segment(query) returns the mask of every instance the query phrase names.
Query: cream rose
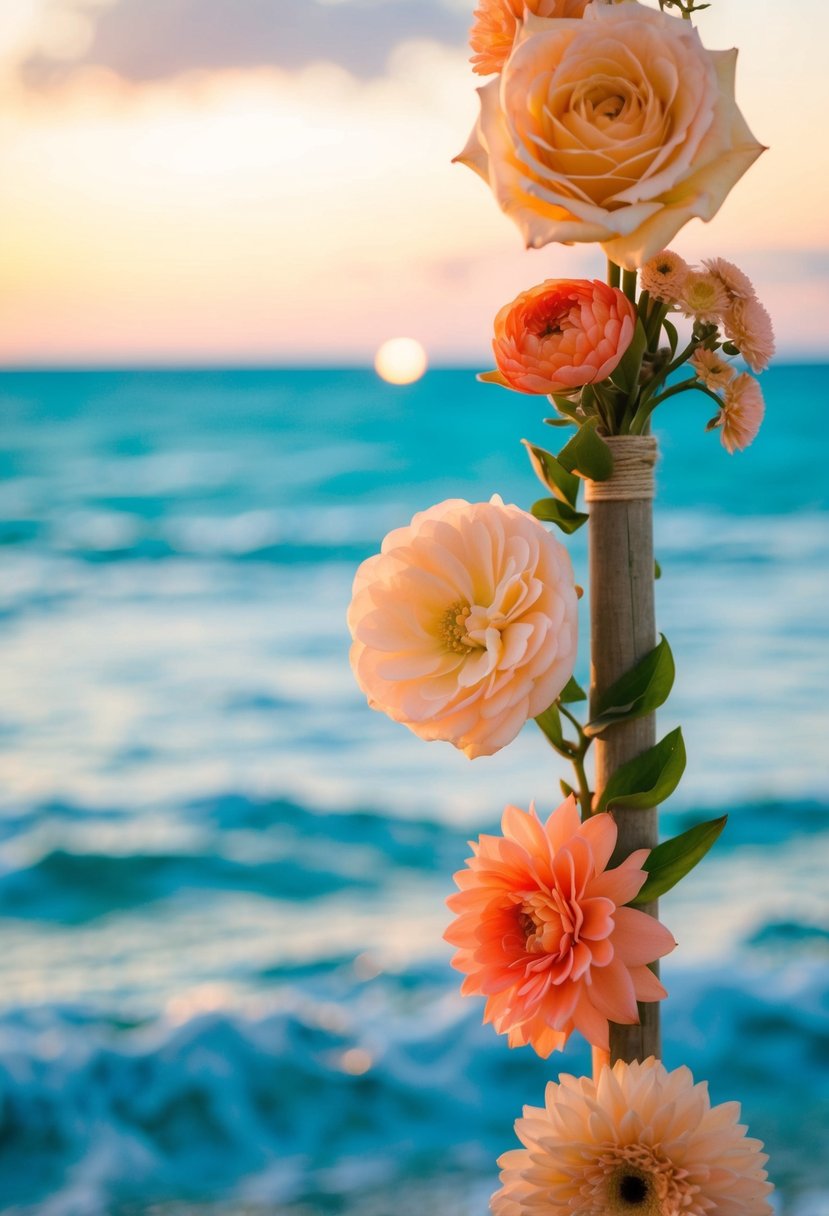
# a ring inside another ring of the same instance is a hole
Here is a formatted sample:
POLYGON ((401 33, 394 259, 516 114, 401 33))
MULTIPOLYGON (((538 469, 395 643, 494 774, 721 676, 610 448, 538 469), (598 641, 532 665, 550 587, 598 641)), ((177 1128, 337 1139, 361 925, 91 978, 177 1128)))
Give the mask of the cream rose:
POLYGON ((707 51, 691 23, 628 0, 618 5, 590 4, 581 19, 543 18, 527 13, 501 75, 479 90, 480 118, 459 160, 478 172, 490 185, 500 206, 517 224, 529 248, 551 243, 600 242, 609 258, 631 270, 665 247, 690 218, 711 219, 735 183, 764 149, 753 136, 736 105, 733 89, 737 51, 707 51))
POLYGON ((448 740, 472 758, 492 754, 513 740, 526 721, 548 709, 573 673, 577 643, 577 599, 572 568, 566 550, 534 517, 495 496, 490 502, 470 503, 460 499, 448 500, 414 516, 412 523, 387 535, 380 553, 365 560, 356 573, 348 620, 353 639, 351 667, 372 708, 384 711, 425 740, 448 740))

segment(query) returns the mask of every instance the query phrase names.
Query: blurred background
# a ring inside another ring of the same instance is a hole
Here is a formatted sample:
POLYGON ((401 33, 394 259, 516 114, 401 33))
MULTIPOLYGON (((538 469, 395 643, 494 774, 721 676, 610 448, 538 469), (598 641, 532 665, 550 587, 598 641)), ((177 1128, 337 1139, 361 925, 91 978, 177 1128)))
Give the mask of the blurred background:
MULTIPOLYGON (((449 160, 464 143, 477 106, 465 45, 470 5, 438 0, 3 0, 0 28, 0 1209, 23 1216, 250 1212, 297 1216, 483 1215, 522 1103, 539 1103, 549 1076, 590 1067, 581 1045, 544 1063, 480 1027, 480 1004, 461 1000, 444 942, 445 900, 472 836, 495 826, 505 801, 552 810, 564 769, 530 726, 505 753, 471 763, 448 746, 426 745, 366 707, 350 676, 345 615, 355 565, 415 511, 450 495, 530 503, 538 494, 517 439, 550 442, 537 401, 478 384, 494 312, 519 290, 552 275, 602 275, 599 251, 580 247, 527 253, 479 180, 449 160), (432 369, 406 388, 387 384, 370 367, 379 345, 400 334, 423 344, 432 369)), ((709 47, 741 46, 737 96, 757 136, 771 146, 707 228, 691 223, 674 245, 691 260, 720 253, 749 271, 774 317, 782 354, 763 380, 768 418, 754 446, 731 459, 703 428, 711 409, 690 395, 663 406, 657 516, 658 618, 677 655, 677 687, 659 719, 662 734, 681 722, 689 746, 688 774, 663 815, 666 835, 727 810, 731 821, 713 854, 662 905, 681 947, 665 964, 665 1062, 689 1064, 719 1100, 740 1099, 753 1133, 767 1142, 781 1216, 829 1214, 826 1112, 829 1101, 829 925, 826 920, 829 535, 826 454, 829 163, 820 133, 829 15, 820 0, 800 0, 796 14, 766 0, 717 0, 697 21, 709 47)), ((583 535, 570 545, 580 581, 587 583, 583 535)))

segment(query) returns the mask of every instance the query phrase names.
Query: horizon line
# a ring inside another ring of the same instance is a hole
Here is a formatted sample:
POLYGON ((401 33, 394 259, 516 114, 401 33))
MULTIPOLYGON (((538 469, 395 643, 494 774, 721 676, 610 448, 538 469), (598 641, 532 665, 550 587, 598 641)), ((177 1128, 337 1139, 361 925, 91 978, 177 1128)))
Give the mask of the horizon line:
MULTIPOLYGON (((372 361, 338 363, 263 361, 192 361, 184 359, 169 361, 123 361, 59 362, 0 364, 0 375, 51 374, 83 374, 129 372, 285 372, 341 372, 376 372, 372 361)), ((786 366, 801 366, 824 367, 829 365, 829 353, 809 351, 801 354, 789 352, 776 357, 767 371, 786 366)), ((480 372, 481 365, 492 361, 484 359, 479 363, 440 360, 430 363, 421 380, 433 372, 480 372)))

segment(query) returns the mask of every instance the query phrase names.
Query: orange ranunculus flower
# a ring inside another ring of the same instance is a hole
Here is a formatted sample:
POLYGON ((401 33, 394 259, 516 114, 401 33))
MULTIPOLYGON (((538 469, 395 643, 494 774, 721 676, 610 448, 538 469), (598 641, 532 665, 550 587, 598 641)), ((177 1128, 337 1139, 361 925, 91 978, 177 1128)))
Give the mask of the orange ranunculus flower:
POLYGON ((733 89, 737 50, 707 51, 692 23, 633 1, 619 4, 590 3, 579 20, 526 15, 501 75, 479 90, 482 113, 459 159, 478 172, 491 187, 500 207, 516 222, 529 248, 553 243, 600 242, 609 258, 629 269, 636 268, 666 245, 690 218, 712 219, 733 186, 763 150, 738 110, 733 89))
POLYGON ((547 18, 581 18, 589 0, 481 0, 479 7, 475 10, 473 26, 470 31, 470 44, 473 54, 470 61, 476 74, 487 75, 500 72, 512 48, 516 33, 526 11, 547 18))
POLYGON ((513 740, 527 720, 548 709, 573 673, 577 647, 577 597, 572 566, 566 550, 534 516, 494 496, 490 502, 472 503, 451 498, 415 515, 410 524, 386 535, 380 553, 365 560, 356 573, 348 620, 353 639, 351 658, 353 672, 371 707, 383 711, 423 739, 449 741, 471 758, 493 754, 513 740))
POLYGON ((564 392, 603 380, 613 372, 623 357, 632 339, 636 323, 636 309, 624 293, 598 280, 549 280, 524 292, 496 315, 493 349, 498 370, 483 377, 521 392, 545 394, 564 392))
POLYGON ((609 813, 597 813, 582 824, 572 795, 543 824, 534 812, 507 806, 502 819, 502 836, 482 836, 465 868, 454 876, 460 891, 446 901, 456 917, 444 938, 459 949, 452 964, 466 975, 461 992, 487 996, 484 1019, 509 1036, 510 1047, 531 1044, 543 1058, 564 1045, 573 1029, 579 1030, 596 1048, 608 1049, 609 1023, 637 1024, 637 1002, 663 999, 667 992, 646 965, 670 952, 676 944, 670 932, 656 919, 626 904, 638 894, 648 875, 641 867, 649 850, 635 851, 614 869, 606 869, 617 840, 617 825, 609 813))

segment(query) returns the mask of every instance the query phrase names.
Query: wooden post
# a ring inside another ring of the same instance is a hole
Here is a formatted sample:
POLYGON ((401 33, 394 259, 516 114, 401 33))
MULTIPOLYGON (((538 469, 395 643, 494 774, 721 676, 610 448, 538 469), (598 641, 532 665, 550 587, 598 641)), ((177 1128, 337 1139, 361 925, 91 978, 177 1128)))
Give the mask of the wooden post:
MULTIPOLYGON (((656 440, 650 436, 625 435, 605 437, 614 455, 614 475, 606 482, 587 482, 586 498, 590 505, 589 552, 591 637, 591 709, 595 709, 596 698, 656 645, 654 598, 654 560, 652 526, 653 472, 657 451, 656 440)), ((599 795, 613 771, 656 743, 655 714, 611 727, 595 741, 595 790, 599 795)), ((640 1026, 610 1025, 611 1064, 619 1059, 629 1062, 661 1055, 659 1002, 639 1003, 640 1026)), ((646 810, 619 810, 614 813, 619 830, 615 859, 617 863, 636 849, 654 847, 658 842, 657 808, 646 810)), ((643 909, 655 916, 658 910, 656 901, 643 909)))

